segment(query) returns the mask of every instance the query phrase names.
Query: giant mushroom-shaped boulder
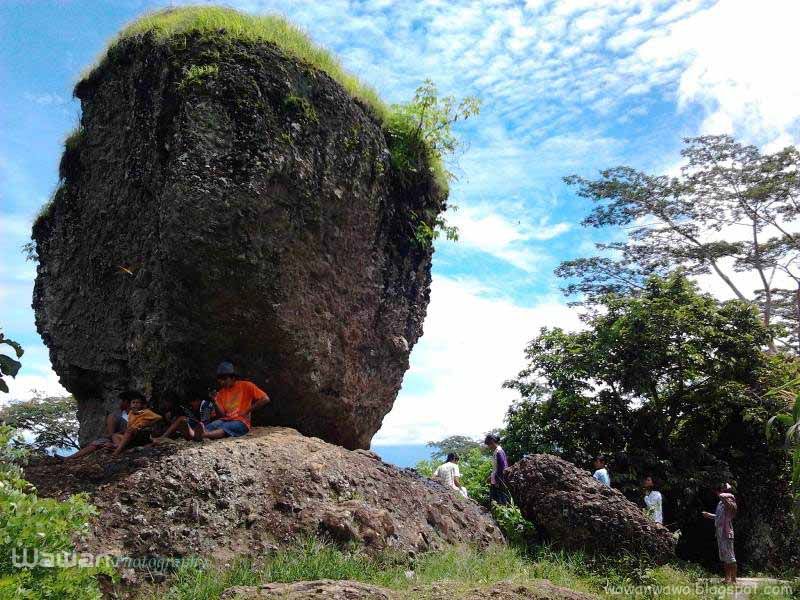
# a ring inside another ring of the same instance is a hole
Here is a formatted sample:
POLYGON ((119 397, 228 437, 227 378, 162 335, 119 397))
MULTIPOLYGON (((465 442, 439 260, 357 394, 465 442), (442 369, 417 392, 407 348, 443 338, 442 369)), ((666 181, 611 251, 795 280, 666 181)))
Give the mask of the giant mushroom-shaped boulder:
POLYGON ((204 393, 220 360, 231 359, 245 376, 269 392, 274 401, 254 422, 288 425, 348 448, 367 448, 399 390, 412 348, 420 336, 429 296, 432 246, 415 235, 422 223, 431 227, 445 206, 446 190, 438 183, 428 152, 405 153, 402 168, 392 158, 404 141, 386 130, 384 107, 317 48, 300 58, 294 50, 269 42, 271 30, 289 31, 289 37, 301 35, 279 19, 247 17, 230 10, 194 7, 161 12, 125 29, 96 67, 74 89, 83 109, 79 129, 68 139, 60 167, 61 181, 51 202, 34 225, 33 236, 39 262, 33 302, 38 327, 62 383, 78 399, 82 441, 95 436, 121 389, 141 388, 158 401, 204 393))

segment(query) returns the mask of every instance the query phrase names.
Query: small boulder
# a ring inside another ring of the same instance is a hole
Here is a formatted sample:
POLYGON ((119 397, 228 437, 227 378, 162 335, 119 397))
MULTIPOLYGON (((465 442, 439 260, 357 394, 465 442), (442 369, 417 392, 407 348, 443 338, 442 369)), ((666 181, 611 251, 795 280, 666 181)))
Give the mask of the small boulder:
POLYGON ((609 554, 614 554, 624 551, 645 555, 657 563, 664 563, 674 557, 675 540, 669 530, 649 519, 639 507, 625 498, 622 493, 599 482, 570 462, 548 454, 533 454, 512 466, 508 473, 509 487, 524 516, 533 522, 543 536, 561 548, 570 549, 583 549, 609 554))

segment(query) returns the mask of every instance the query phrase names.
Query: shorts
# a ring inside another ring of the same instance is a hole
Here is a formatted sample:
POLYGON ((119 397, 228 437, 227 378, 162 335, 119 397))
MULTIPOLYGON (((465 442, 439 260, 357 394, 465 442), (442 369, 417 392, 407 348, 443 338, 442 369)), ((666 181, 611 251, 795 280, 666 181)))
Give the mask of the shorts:
POLYGON ((735 564, 736 560, 734 552, 734 538, 728 538, 718 537, 717 540, 720 561, 727 564, 735 564))
POLYGON ((143 427, 133 433, 128 446, 130 447, 143 446, 151 443, 152 441, 151 436, 157 436, 158 434, 157 430, 152 427, 143 427))
POLYGON ((239 437, 248 433, 249 429, 244 423, 238 420, 223 420, 219 419, 209 423, 204 426, 206 432, 221 430, 229 437, 239 437))

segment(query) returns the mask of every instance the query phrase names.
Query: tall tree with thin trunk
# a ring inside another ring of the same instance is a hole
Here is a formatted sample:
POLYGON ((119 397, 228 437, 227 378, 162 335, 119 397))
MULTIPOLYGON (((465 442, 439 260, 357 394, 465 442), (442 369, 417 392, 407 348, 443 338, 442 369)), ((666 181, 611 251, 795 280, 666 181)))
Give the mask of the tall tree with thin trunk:
POLYGON ((735 297, 757 305, 765 326, 781 325, 785 332, 769 344, 774 350, 776 342, 800 352, 800 229, 796 226, 800 211, 800 152, 793 146, 772 154, 764 153, 754 146, 740 144, 728 135, 687 138, 682 153, 685 163, 680 176, 652 175, 624 166, 602 171, 599 179, 592 180, 572 175, 564 180, 576 187, 578 196, 592 200, 594 207, 582 224, 598 228, 613 227, 624 231, 624 240, 597 244, 600 255, 564 261, 555 273, 568 280, 564 290, 567 295, 580 294, 580 302, 593 304, 606 293, 630 294, 640 292, 647 277, 654 274, 663 275, 679 267, 689 275, 712 274, 720 279, 735 297), (741 284, 752 279, 753 285, 741 284))

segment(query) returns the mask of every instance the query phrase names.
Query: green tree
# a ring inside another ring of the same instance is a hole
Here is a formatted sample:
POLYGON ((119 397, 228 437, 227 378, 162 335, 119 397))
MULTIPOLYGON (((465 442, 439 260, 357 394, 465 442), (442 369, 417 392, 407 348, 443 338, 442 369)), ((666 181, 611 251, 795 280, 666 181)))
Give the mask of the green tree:
POLYGON ((481 443, 467 436, 457 435, 453 435, 439 441, 427 442, 427 446, 434 449, 430 457, 435 461, 443 462, 449 453, 455 453, 461 456, 466 456, 472 449, 481 448, 481 443))
MULTIPOLYGON (((6 393, 10 392, 6 381, 4 381, 4 377, 10 377, 15 378, 21 367, 21 363, 10 356, 0 353, 0 391, 6 393)), ((0 329, 0 346, 7 345, 13 349, 16 359, 20 359, 24 352, 20 344, 10 339, 5 337, 0 329)))
POLYGON ((787 404, 786 411, 774 415, 766 422, 766 439, 771 439, 776 426, 781 425, 785 427, 784 446, 789 456, 790 462, 790 491, 792 498, 793 514, 796 526, 800 524, 800 378, 772 390, 767 394, 785 400, 787 404))
POLYGON ((32 433, 34 437, 30 445, 38 450, 45 451, 51 448, 79 449, 79 423, 77 417, 77 404, 73 396, 55 397, 47 397, 37 394, 31 399, 24 401, 12 402, 0 410, 0 421, 17 430, 24 430, 32 433))
POLYGON ((792 335, 778 340, 798 350, 800 342, 800 237, 786 225, 800 213, 800 152, 792 146, 773 154, 763 154, 755 146, 739 144, 731 136, 688 137, 682 155, 687 162, 679 177, 652 175, 624 166, 602 171, 598 180, 591 180, 572 175, 564 180, 575 187, 579 196, 590 200, 596 205, 583 222, 584 226, 624 228, 628 237, 623 241, 597 244, 601 255, 564 261, 556 270, 556 274, 569 280, 563 291, 569 295, 580 293, 584 301, 594 303, 610 292, 626 294, 641 293, 650 274, 664 275, 679 267, 689 274, 716 274, 738 299, 758 305, 764 325, 781 324, 792 335), (734 283, 734 272, 746 272, 754 275, 759 283, 754 294, 734 283))
POLYGON ((720 479, 736 480, 743 502, 737 534, 744 559, 756 560, 750 544, 759 531, 770 530, 778 540, 786 513, 785 494, 786 458, 764 440, 763 426, 779 405, 774 399, 763 398, 763 391, 775 381, 785 381, 795 362, 780 355, 771 356, 761 351, 770 335, 754 305, 736 300, 720 304, 713 297, 698 293, 695 285, 679 272, 666 278, 650 277, 637 294, 628 296, 608 295, 597 300, 597 309, 586 318, 587 329, 570 334, 559 329, 543 329, 527 348, 528 367, 505 386, 518 390, 522 398, 509 409, 504 436, 505 447, 513 461, 530 452, 553 452, 588 468, 591 456, 601 452, 610 456, 614 483, 633 500, 640 500, 639 480, 648 471, 661 481, 667 502, 667 519, 683 532, 681 546, 687 558, 702 558, 691 553, 708 546, 696 518, 708 489, 720 479))

